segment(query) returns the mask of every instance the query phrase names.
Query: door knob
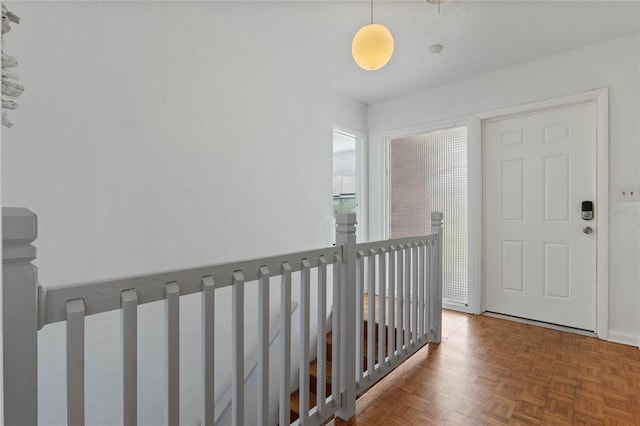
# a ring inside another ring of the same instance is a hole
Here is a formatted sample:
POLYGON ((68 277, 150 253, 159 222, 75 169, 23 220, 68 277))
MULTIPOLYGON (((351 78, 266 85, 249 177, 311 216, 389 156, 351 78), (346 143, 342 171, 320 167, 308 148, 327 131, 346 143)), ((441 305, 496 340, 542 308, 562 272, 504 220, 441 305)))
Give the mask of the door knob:
POLYGON ((587 234, 591 234, 593 231, 592 227, 588 226, 587 226, 583 228, 583 233, 587 234))

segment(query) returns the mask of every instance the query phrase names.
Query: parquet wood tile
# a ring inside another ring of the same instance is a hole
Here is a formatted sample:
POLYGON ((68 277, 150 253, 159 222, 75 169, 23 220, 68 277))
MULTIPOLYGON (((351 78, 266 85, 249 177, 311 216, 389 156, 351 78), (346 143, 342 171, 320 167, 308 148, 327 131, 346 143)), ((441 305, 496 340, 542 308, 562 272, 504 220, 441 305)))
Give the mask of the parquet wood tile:
POLYGON ((356 416, 347 423, 337 419, 329 425, 459 425, 463 426, 486 425, 640 425, 640 349, 608 342, 593 338, 490 317, 468 315, 445 310, 442 343, 425 347, 357 400, 356 416))

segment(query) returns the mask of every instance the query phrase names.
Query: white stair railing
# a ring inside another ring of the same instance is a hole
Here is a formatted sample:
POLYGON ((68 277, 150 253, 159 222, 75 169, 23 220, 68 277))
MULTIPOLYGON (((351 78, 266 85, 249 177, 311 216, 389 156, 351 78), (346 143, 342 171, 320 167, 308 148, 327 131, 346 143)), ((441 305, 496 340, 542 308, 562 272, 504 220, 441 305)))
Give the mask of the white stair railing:
POLYGON ((441 266, 443 213, 432 212, 432 233, 428 235, 357 244, 356 281, 357 300, 356 305, 356 383, 357 395, 361 394, 426 344, 430 342, 439 343, 441 334, 441 266), (368 309, 367 317, 364 318, 365 298, 368 309), (365 352, 365 333, 367 343, 365 352))
POLYGON ((31 263, 35 258, 36 216, 26 209, 4 208, 3 212, 4 344, 4 370, 5 424, 37 425, 37 331, 47 324, 66 321, 67 337, 67 420, 69 425, 85 425, 85 316, 120 309, 121 325, 123 425, 136 425, 138 420, 138 332, 138 307, 142 304, 163 301, 166 307, 164 319, 166 394, 164 398, 166 425, 178 425, 180 421, 180 297, 200 292, 202 316, 201 337, 202 348, 201 425, 214 425, 216 403, 214 399, 215 369, 215 303, 217 289, 230 286, 232 311, 231 421, 235 425, 245 425, 245 365, 247 354, 245 346, 245 288, 249 282, 258 281, 257 396, 257 424, 269 425, 269 393, 270 371, 269 286, 272 278, 279 277, 281 283, 280 318, 279 425, 290 424, 292 325, 291 309, 294 274, 299 278, 300 294, 299 306, 300 320, 299 346, 293 349, 299 354, 299 419, 292 424, 319 425, 334 415, 346 420, 355 415, 355 398, 428 342, 439 342, 441 334, 441 293, 442 213, 432 213, 432 233, 425 236, 355 244, 356 216, 352 211, 337 214, 336 246, 278 256, 120 279, 45 289, 38 285, 36 269, 31 263), (332 375, 327 378, 326 327, 326 309, 329 280, 333 291, 331 323, 332 339, 332 375), (316 354, 310 352, 312 337, 310 333, 312 276, 317 279, 317 293, 314 297, 318 313, 317 319, 316 354), (310 389, 309 368, 314 355, 318 365, 316 388, 310 389), (311 392, 317 396, 316 406, 309 409, 311 392), (369 314, 364 318, 365 297, 369 314), (330 396, 326 392, 329 379, 331 383, 330 396), (365 352, 364 333, 369 338, 365 352))

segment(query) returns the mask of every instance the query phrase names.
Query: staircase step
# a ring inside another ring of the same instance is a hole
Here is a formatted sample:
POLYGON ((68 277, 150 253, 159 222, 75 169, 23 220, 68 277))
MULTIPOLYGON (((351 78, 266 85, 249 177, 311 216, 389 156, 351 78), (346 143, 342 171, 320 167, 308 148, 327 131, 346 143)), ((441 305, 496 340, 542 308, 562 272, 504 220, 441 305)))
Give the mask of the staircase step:
MULTIPOLYGON (((290 421, 293 422, 299 418, 299 413, 300 399, 299 390, 297 390, 291 395, 290 406, 290 421)), ((310 391, 309 400, 309 405, 308 409, 310 409, 316 405, 316 394, 310 391)))
MULTIPOLYGON (((333 335, 330 330, 326 335, 326 364, 325 369, 326 381, 325 394, 330 395, 332 390, 331 386, 332 374, 332 351, 333 335)), ((317 360, 313 360, 309 366, 309 382, 310 386, 309 403, 309 409, 315 406, 317 398, 316 394, 318 381, 317 377, 318 371, 318 364, 317 360)), ((290 405, 290 409, 291 423, 299 418, 299 389, 291 394, 290 405)), ((367 371, 368 334, 368 324, 366 319, 363 323, 364 346, 363 357, 363 371, 367 371)), ((373 344, 375 344, 374 353, 374 357, 376 364, 378 361, 378 351, 379 323, 374 324, 374 335, 373 344)), ((384 354, 388 357, 388 326, 384 326, 385 328, 384 338, 385 346, 384 354)), ((404 342, 404 335, 402 338, 404 342)))
MULTIPOLYGON (((310 389, 313 393, 317 391, 317 385, 318 381, 317 376, 317 371, 318 365, 317 360, 311 361, 309 375, 310 373, 310 389)), ((325 369, 326 379, 325 391, 325 395, 331 395, 332 366, 331 362, 327 361, 325 369)))
MULTIPOLYGON (((363 326, 363 335, 365 340, 368 340, 368 321, 364 319, 363 326)), ((389 327, 387 324, 384 331, 385 345, 388 345, 389 341, 389 327)), ((374 331, 376 343, 377 343, 379 335, 379 324, 376 323, 374 327, 374 331)), ((404 333, 402 336, 402 340, 404 343, 404 333)), ((397 328, 394 334, 395 337, 397 333, 397 328)))
MULTIPOLYGON (((332 332, 328 332, 326 339, 326 353, 327 361, 333 361, 332 356, 332 332)), ((364 321, 363 330, 363 335, 366 343, 368 339, 368 330, 367 321, 364 321)), ((388 330, 388 326, 385 326, 385 348, 389 342, 388 330)), ((378 341, 378 334, 379 332, 378 327, 378 323, 375 326, 375 340, 376 346, 378 341)))
MULTIPOLYGON (((325 373, 327 377, 327 381, 329 382, 331 381, 332 373, 332 363, 327 361, 326 364, 325 369, 325 373)), ((310 365, 310 374, 314 376, 315 377, 317 377, 317 360, 313 360, 310 365)))
MULTIPOLYGON (((366 340, 368 337, 368 332, 369 334, 368 325, 368 320, 364 320, 363 323, 363 334, 366 340)), ((384 328, 385 344, 388 344, 388 336, 389 326, 385 324, 384 328)), ((379 329, 380 325, 376 322, 374 325, 374 332, 376 339, 376 341, 379 335, 379 329)))

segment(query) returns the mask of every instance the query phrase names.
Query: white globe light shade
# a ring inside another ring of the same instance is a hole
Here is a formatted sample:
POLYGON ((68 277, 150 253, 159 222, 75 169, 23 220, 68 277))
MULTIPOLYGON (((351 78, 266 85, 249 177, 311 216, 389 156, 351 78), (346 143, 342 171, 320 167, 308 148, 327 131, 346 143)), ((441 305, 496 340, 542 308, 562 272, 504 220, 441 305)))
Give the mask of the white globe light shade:
POLYGON ((377 70, 385 66, 391 58, 394 48, 394 43, 392 34, 386 27, 380 24, 368 24, 360 29, 353 38, 352 47, 352 56, 357 65, 366 70, 377 70))

